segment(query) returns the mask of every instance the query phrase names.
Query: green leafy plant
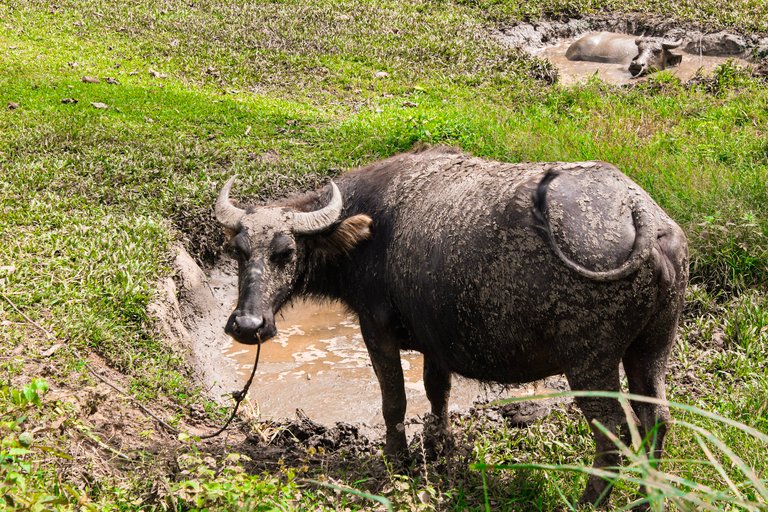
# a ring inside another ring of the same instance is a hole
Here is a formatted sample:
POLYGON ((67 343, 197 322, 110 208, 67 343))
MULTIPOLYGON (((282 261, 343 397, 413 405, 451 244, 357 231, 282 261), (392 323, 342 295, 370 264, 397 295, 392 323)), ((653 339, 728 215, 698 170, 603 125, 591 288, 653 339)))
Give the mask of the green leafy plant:
POLYGON ((49 387, 44 379, 34 379, 20 389, 5 385, 0 388, 0 492, 6 505, 15 510, 47 510, 53 505, 66 503, 68 500, 62 495, 49 492, 45 489, 38 488, 37 476, 38 472, 33 457, 36 452, 51 454, 66 458, 68 456, 38 442, 28 427, 42 405, 41 397, 46 393, 49 387))
POLYGON ((282 478, 268 474, 252 475, 243 470, 243 463, 249 459, 244 454, 232 453, 219 460, 200 452, 192 445, 191 450, 178 458, 181 479, 171 485, 171 492, 167 500, 172 507, 187 510, 241 510, 251 512, 279 509, 281 504, 300 497, 294 474, 290 471, 282 478))

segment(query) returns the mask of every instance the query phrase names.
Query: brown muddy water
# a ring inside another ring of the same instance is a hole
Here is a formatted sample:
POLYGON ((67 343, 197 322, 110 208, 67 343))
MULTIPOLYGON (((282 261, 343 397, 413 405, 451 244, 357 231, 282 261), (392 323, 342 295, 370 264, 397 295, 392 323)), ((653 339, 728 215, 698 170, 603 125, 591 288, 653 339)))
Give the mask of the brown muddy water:
MULTIPOLYGON (((561 84, 568 85, 585 82, 594 75, 605 82, 620 85, 634 83, 645 78, 636 79, 631 77, 627 64, 617 64, 576 61, 570 61, 564 56, 568 48, 578 37, 560 40, 556 45, 529 49, 529 53, 548 60, 558 68, 561 84)), ((730 59, 739 65, 744 66, 751 64, 747 60, 735 57, 695 55, 683 51, 673 52, 683 56, 681 64, 667 69, 673 75, 684 81, 691 79, 698 72, 705 74, 711 74, 716 67, 730 59)))
MULTIPOLYGON (((299 408, 314 422, 332 426, 337 422, 362 423, 373 426, 383 424, 380 390, 363 341, 356 316, 337 303, 316 303, 299 300, 276 316, 278 335, 262 345, 260 359, 249 397, 261 420, 294 419, 299 408)), ((207 278, 214 300, 192 334, 199 339, 208 339, 206 343, 197 343, 196 357, 211 395, 222 396, 242 386, 250 375, 257 347, 240 344, 223 334, 223 327, 236 302, 237 289, 236 278, 231 268, 215 267, 207 278)), ((451 411, 467 411, 476 400, 485 402, 502 397, 528 395, 536 388, 531 385, 512 387, 492 386, 454 376, 450 405, 451 411)), ((406 417, 412 419, 430 411, 422 380, 422 356, 415 352, 403 352, 401 357, 408 403, 406 417)))

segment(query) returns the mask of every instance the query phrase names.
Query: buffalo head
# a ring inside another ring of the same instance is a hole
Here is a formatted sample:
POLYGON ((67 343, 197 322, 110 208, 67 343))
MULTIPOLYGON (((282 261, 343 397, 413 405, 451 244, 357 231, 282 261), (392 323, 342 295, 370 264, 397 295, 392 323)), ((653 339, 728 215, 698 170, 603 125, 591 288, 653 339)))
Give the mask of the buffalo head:
POLYGON ((682 40, 671 42, 664 42, 649 38, 642 37, 635 40, 638 50, 638 54, 634 57, 629 66, 629 71, 633 78, 640 77, 653 71, 662 70, 666 68, 680 64, 682 56, 673 54, 668 50, 676 48, 682 43, 682 40))
POLYGON ((254 344, 267 340, 277 333, 274 316, 293 293, 305 272, 319 259, 325 260, 348 252, 360 242, 370 237, 371 218, 362 214, 342 219, 343 202, 341 192, 335 183, 331 182, 330 201, 313 211, 302 211, 302 208, 310 208, 320 200, 319 194, 309 194, 287 205, 242 209, 232 204, 228 196, 236 176, 232 176, 221 191, 215 205, 216 218, 227 230, 227 246, 238 262, 238 299, 236 308, 226 323, 225 332, 241 343, 254 344))

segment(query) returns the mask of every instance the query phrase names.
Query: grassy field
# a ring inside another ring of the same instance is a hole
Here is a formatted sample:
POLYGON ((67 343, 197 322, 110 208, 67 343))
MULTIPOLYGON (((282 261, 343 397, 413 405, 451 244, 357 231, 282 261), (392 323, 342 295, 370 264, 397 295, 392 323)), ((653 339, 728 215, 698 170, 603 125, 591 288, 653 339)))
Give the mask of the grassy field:
MULTIPOLYGON (((565 471, 501 469, 499 465, 543 463, 573 465, 588 463, 592 448, 587 424, 568 408, 527 428, 483 428, 483 418, 462 418, 460 432, 480 432, 464 440, 470 452, 403 476, 364 456, 329 468, 310 452, 306 464, 285 464, 268 473, 251 474, 237 447, 170 437, 125 400, 109 396, 85 365, 99 365, 141 402, 160 409, 176 423, 187 425, 190 411, 203 410, 209 419, 222 415, 193 385, 183 354, 160 336, 147 310, 160 277, 168 274, 170 244, 181 240, 199 260, 211 263, 220 250, 221 235, 211 217, 216 191, 227 176, 240 173, 239 191, 256 201, 311 187, 346 169, 406 150, 419 142, 454 145, 481 156, 513 162, 600 159, 612 162, 643 186, 687 230, 692 250, 691 289, 668 383, 669 398, 768 431, 768 86, 747 70, 726 66, 698 84, 682 84, 664 73, 632 88, 616 88, 596 81, 568 89, 552 83, 550 65, 496 43, 488 30, 521 19, 606 12, 676 16, 683 22, 750 32, 768 31, 768 4, 760 0, 714 1, 551 0, 538 2, 463 1, 383 2, 222 2, 63 0, 59 2, 12 0, 0 3, 0 451, 0 507, 23 510, 147 510, 238 509, 367 508, 378 501, 307 484, 302 478, 316 478, 390 498, 397 508, 545 510, 577 499, 583 479, 565 471), (120 437, 94 428, 96 415, 124 415, 134 418, 120 437), (479 462, 497 470, 486 473, 470 466, 479 462)), ((716 508, 728 508, 719 492, 758 502, 768 474, 767 449, 760 437, 680 409, 675 419, 692 422, 721 439, 757 476, 752 478, 720 450, 724 467, 713 464, 706 453, 715 445, 690 428, 676 428, 670 436, 667 473, 712 487, 716 508)), ((633 485, 619 483, 616 504, 632 500, 633 485)))

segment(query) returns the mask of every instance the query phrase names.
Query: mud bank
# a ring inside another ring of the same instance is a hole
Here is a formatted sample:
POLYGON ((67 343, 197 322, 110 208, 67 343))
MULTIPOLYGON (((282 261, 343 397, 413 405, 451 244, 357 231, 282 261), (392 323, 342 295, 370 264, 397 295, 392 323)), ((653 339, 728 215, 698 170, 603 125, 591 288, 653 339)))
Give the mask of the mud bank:
POLYGON ((592 31, 604 31, 663 38, 672 40, 683 39, 683 50, 690 53, 700 53, 707 56, 724 56, 755 57, 762 58, 768 56, 768 35, 742 34, 732 31, 711 31, 704 27, 683 23, 664 17, 635 14, 617 15, 600 15, 564 20, 544 20, 533 22, 520 22, 502 26, 494 31, 494 36, 506 44, 528 50, 553 45, 566 38, 575 38, 592 31))
MULTIPOLYGON (((357 465, 362 471, 361 476, 367 479, 373 474, 386 481, 388 471, 379 458, 385 431, 383 423, 371 426, 359 423, 338 422, 331 426, 319 423, 300 411, 293 420, 265 421, 237 447, 240 451, 248 455, 251 461, 251 470, 255 472, 279 468, 285 464, 319 466, 332 470, 342 467, 345 475, 357 465)), ((502 405, 478 404, 465 410, 451 412, 451 421, 455 444, 450 458, 440 464, 455 464, 464 468, 473 461, 472 455, 478 430, 510 428, 526 428, 534 421, 548 415, 556 409, 566 414, 578 417, 580 413, 572 399, 564 398, 554 398, 541 400, 518 402, 502 405)), ((427 415, 407 419, 405 425, 409 440, 409 451, 412 457, 411 462, 423 462, 423 433, 431 428, 435 417, 427 415)), ((552 377, 538 384, 546 388, 564 390, 567 386, 561 377, 552 377)))
POLYGON ((602 15, 564 20, 543 20, 535 22, 521 22, 503 26, 493 31, 493 36, 506 45, 523 49, 528 53, 548 60, 558 68, 561 83, 568 84, 585 80, 595 74, 606 82, 618 84, 627 84, 633 82, 625 66, 588 62, 568 61, 565 57, 565 52, 571 43, 586 33, 601 31, 652 37, 673 41, 683 39, 678 53, 684 57, 680 66, 669 68, 670 72, 683 81, 689 80, 697 74, 710 72, 719 65, 730 59, 739 65, 746 66, 768 57, 768 35, 740 34, 733 31, 709 30, 705 27, 682 23, 665 18, 635 14, 622 15, 602 15))
MULTIPOLYGON (((313 423, 329 428, 338 422, 374 427, 382 424, 380 391, 355 316, 339 304, 298 301, 285 309, 277 316, 278 336, 263 345, 259 364, 249 396, 258 420, 280 422, 284 425, 313 423)), ((236 343, 223 333, 224 323, 234 307, 237 296, 236 268, 233 261, 222 257, 210 271, 204 272, 181 246, 174 247, 175 276, 161 282, 162 297, 152 309, 165 336, 178 346, 183 347, 199 380, 210 397, 227 404, 231 392, 241 388, 247 379, 255 359, 256 347, 236 343)), ((522 396, 564 389, 557 380, 517 386, 498 386, 454 377, 450 410, 455 413, 467 412, 473 405, 512 396, 522 396)), ((404 352, 402 358, 408 402, 407 417, 412 425, 420 425, 420 418, 430 411, 422 380, 422 356, 414 352, 404 352)), ((548 405, 541 403, 522 415, 510 411, 514 423, 524 423, 527 417, 533 421, 548 405)), ((413 434, 421 428, 408 428, 413 434)))

